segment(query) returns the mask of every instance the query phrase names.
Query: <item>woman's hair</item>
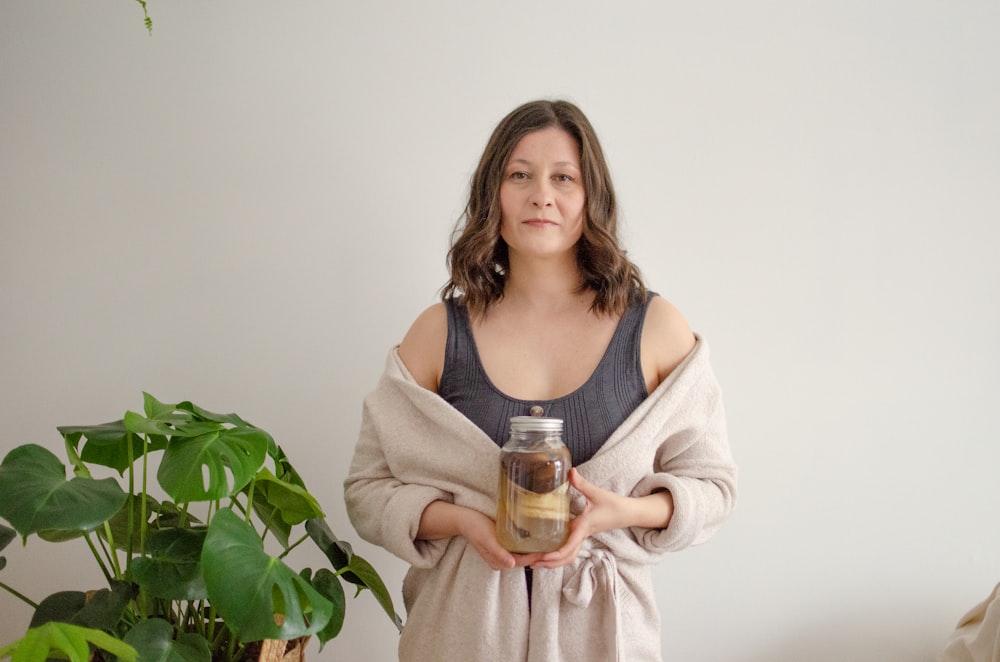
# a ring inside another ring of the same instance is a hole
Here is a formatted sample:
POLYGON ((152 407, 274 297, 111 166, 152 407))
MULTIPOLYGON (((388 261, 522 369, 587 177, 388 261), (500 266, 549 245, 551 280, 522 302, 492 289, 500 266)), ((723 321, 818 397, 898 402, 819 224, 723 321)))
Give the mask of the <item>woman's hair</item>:
POLYGON ((500 236, 501 226, 500 188, 509 157, 518 142, 527 134, 551 127, 559 127, 574 138, 579 149, 582 182, 586 197, 585 216, 582 235, 577 245, 577 261, 583 277, 582 288, 596 292, 592 308, 598 314, 620 314, 635 301, 644 299, 646 291, 638 268, 628 260, 617 239, 617 204, 610 173, 594 129, 580 109, 570 102, 540 100, 526 103, 509 113, 495 128, 472 178, 468 204, 453 233, 453 242, 448 254, 450 279, 442 289, 443 300, 462 294, 472 315, 484 315, 491 305, 502 299, 509 263, 507 243, 500 236))

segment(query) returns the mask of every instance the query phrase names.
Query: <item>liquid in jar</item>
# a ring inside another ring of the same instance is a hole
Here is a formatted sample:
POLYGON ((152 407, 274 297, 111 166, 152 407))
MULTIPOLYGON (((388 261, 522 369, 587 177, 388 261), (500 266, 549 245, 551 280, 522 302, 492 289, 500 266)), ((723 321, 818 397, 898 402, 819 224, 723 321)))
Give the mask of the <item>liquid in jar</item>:
POLYGON ((511 418, 511 436, 500 452, 499 491, 496 523, 498 540, 506 550, 516 553, 546 552, 556 550, 565 542, 569 532, 569 473, 571 466, 570 454, 562 439, 562 419, 524 416, 511 418))

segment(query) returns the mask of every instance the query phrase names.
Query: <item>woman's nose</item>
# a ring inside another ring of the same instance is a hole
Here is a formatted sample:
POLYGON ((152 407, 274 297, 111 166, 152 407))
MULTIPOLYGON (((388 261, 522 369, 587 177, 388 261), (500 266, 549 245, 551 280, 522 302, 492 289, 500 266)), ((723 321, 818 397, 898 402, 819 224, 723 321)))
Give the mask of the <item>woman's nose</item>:
POLYGON ((541 180, 537 180, 535 185, 532 190, 531 195, 531 201, 534 206, 539 207, 543 207, 550 206, 553 201, 553 196, 552 189, 548 182, 541 180))

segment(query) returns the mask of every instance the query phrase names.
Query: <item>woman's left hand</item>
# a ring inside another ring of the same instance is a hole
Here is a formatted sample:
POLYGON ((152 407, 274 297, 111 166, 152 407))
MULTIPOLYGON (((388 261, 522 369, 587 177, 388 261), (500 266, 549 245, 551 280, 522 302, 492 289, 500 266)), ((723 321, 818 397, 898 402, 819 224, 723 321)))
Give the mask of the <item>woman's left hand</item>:
POLYGON ((566 542, 557 550, 542 555, 540 560, 530 565, 534 568, 555 568, 570 564, 575 560, 585 540, 595 534, 608 530, 630 527, 663 528, 668 526, 673 512, 673 499, 668 491, 659 491, 643 497, 627 497, 598 487, 584 479, 574 467, 570 473, 570 484, 586 498, 587 503, 583 511, 570 522, 570 532, 566 542))
POLYGON ((583 511, 570 522, 570 533, 565 543, 557 550, 542 555, 540 560, 531 565, 535 568, 555 568, 569 564, 575 559, 586 539, 594 534, 623 526, 630 504, 631 499, 598 487, 584 479, 574 467, 570 472, 570 484, 586 498, 587 503, 583 511))

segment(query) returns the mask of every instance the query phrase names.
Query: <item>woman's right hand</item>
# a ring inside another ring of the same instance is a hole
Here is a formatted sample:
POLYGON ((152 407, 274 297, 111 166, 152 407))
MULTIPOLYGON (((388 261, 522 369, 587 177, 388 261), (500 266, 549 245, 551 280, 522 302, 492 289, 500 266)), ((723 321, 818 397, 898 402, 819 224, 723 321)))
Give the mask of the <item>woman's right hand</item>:
POLYGON ((502 570, 531 565, 539 560, 541 554, 513 554, 501 546, 497 539, 495 524, 492 519, 476 510, 443 501, 434 501, 426 507, 421 517, 417 535, 417 539, 432 540, 461 536, 470 544, 490 567, 495 570, 502 570))
POLYGON ((461 530, 461 534, 476 550, 488 565, 495 570, 502 570, 520 567, 529 566, 538 561, 542 554, 513 554, 500 545, 497 538, 495 524, 493 520, 479 512, 469 509, 467 517, 462 519, 465 523, 461 530))

